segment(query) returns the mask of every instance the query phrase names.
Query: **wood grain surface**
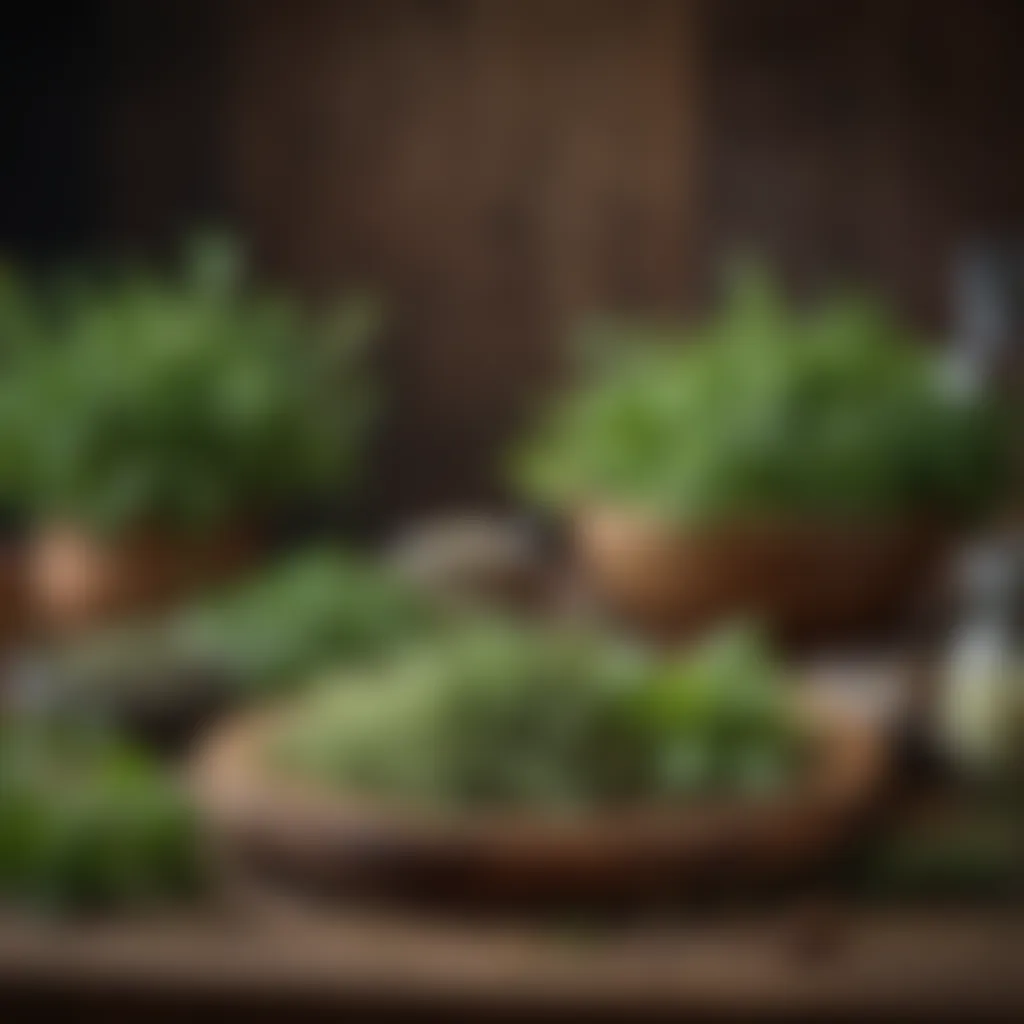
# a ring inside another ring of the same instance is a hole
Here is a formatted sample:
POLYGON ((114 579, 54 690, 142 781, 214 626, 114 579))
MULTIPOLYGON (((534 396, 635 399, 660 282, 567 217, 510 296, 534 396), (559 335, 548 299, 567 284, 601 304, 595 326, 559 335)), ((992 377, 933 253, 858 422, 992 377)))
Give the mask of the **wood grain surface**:
POLYGON ((192 1007, 314 1006, 385 1011, 413 1007, 481 1013, 561 1014, 586 1011, 616 1019, 699 1014, 702 1019, 792 1019, 821 1014, 858 1018, 893 1014, 931 1020, 955 1020, 996 1011, 1013 1020, 1024 1012, 1020 922, 976 914, 916 916, 846 912, 826 943, 798 912, 713 922, 649 923, 604 932, 570 927, 547 930, 422 920, 354 912, 330 918, 311 916, 270 922, 237 916, 146 923, 36 927, 0 922, 0 1007, 20 993, 35 993, 38 1006, 61 995, 69 999, 102 993, 114 1004, 129 997, 165 1007, 186 996, 192 1007))

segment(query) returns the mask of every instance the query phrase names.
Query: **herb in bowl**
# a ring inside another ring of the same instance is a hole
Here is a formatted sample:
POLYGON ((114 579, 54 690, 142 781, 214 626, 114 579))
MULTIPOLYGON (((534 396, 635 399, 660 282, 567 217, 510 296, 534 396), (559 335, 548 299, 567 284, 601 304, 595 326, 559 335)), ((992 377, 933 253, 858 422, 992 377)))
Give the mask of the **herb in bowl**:
POLYGON ((749 800, 779 794, 797 779, 805 753, 804 734, 763 646, 745 631, 722 635, 699 650, 663 661, 648 652, 584 635, 535 633, 495 626, 474 628, 412 653, 345 686, 328 686, 313 692, 288 714, 268 754, 281 771, 336 787, 337 791, 407 803, 454 807, 519 807, 567 810, 723 797, 749 800))
POLYGON ((858 519, 926 514, 954 519, 986 509, 1006 487, 1005 441, 997 414, 978 399, 959 392, 951 383, 940 355, 880 302, 864 294, 833 294, 807 312, 794 309, 770 280, 757 273, 742 276, 717 313, 700 326, 625 324, 604 327, 596 370, 560 401, 523 456, 519 474, 528 493, 565 508, 596 501, 638 507, 675 523, 695 523, 761 517, 858 519))
POLYGON ((863 296, 833 295, 808 312, 793 309, 768 279, 742 277, 722 309, 702 326, 623 326, 611 331, 612 347, 593 375, 562 399, 521 458, 520 479, 529 495, 566 513, 587 576, 604 603, 642 627, 676 635, 738 616, 753 615, 786 640, 827 639, 852 632, 892 628, 965 528, 994 507, 1009 489, 1008 431, 1003 412, 957 388, 940 355, 877 301, 863 296))

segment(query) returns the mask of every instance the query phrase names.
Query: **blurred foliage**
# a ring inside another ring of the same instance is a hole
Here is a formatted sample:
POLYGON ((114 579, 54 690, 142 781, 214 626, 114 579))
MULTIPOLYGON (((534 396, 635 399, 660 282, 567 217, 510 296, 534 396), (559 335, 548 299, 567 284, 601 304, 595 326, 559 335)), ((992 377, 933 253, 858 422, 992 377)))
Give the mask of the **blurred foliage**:
POLYGON ((525 489, 539 499, 561 505, 597 500, 628 502, 684 521, 772 513, 849 516, 921 512, 941 517, 981 512, 1006 487, 1008 469, 1004 423, 994 408, 955 389, 941 357, 918 343, 918 338, 879 302, 864 294, 834 294, 807 312, 794 311, 765 273, 749 266, 735 280, 723 306, 703 325, 690 329, 670 324, 607 324, 591 332, 589 374, 576 390, 557 404, 547 422, 525 450, 517 468, 525 489))
POLYGON ((137 752, 102 732, 20 724, 0 728, 0 901, 51 911, 77 911, 148 906, 190 893, 202 880, 197 827, 190 807, 171 778, 137 752))
POLYGON ((136 731, 146 738, 162 735, 166 725, 193 714, 201 716, 241 697, 255 697, 301 686, 318 673, 337 664, 365 663, 421 636, 438 624, 437 614, 425 599, 375 565, 341 549, 317 548, 289 556, 241 581, 202 597, 157 619, 109 627, 72 640, 28 659, 10 682, 11 700, 18 708, 55 720, 92 721, 136 731))
POLYGON ((996 900, 1001 902, 1024 895, 1024 869, 1019 825, 1007 815, 968 814, 929 824, 911 820, 891 828, 867 843, 847 865, 845 881, 852 892, 866 898, 890 901, 925 902, 996 900))
POLYGON ((0 362, 6 371, 17 352, 48 344, 49 330, 47 305, 38 291, 19 268, 10 263, 0 263, 0 362))
POLYGON ((7 671, 3 707, 20 720, 93 726, 117 731, 144 744, 147 748, 173 754, 188 748, 195 739, 197 730, 230 705, 236 687, 234 678, 225 670, 188 651, 176 634, 159 622, 108 627, 22 657, 7 671))
POLYGON ((213 595, 179 614, 172 626, 184 647, 223 669, 245 690, 256 692, 283 688, 307 682, 310 675, 338 662, 359 661, 381 656, 436 625, 436 613, 425 598, 382 568, 353 554, 336 549, 320 548, 297 554, 241 583, 213 595))
POLYGON ((0 492, 36 516, 63 517, 102 531, 136 526, 203 526, 232 517, 257 519, 280 504, 341 488, 351 479, 372 404, 363 359, 366 342, 377 327, 380 312, 369 299, 353 299, 315 315, 284 295, 251 287, 240 252, 226 239, 210 236, 194 243, 179 274, 165 277, 140 268, 72 275, 46 289, 32 290, 12 275, 0 278, 0 339, 9 358, 0 385, 0 492))
POLYGON ((774 794, 789 783, 800 766, 804 745, 784 689, 778 686, 775 667, 756 637, 743 630, 720 635, 698 651, 665 660, 649 652, 580 633, 534 633, 491 624, 456 633, 367 674, 313 691, 297 704, 268 753, 283 770, 314 777, 346 789, 439 806, 524 806, 564 810, 618 802, 667 801, 723 795, 753 799, 774 794))

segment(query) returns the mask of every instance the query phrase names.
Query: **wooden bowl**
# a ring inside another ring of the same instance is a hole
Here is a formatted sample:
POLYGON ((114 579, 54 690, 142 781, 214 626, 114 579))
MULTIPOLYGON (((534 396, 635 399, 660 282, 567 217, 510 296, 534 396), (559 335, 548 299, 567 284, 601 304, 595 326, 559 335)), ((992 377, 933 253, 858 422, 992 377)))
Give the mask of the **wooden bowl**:
POLYGON ((578 558, 587 581, 604 604, 630 621, 656 632, 677 635, 739 616, 752 615, 784 638, 826 637, 850 631, 890 626, 928 584, 949 548, 949 531, 921 522, 844 523, 768 521, 685 529, 614 509, 595 508, 582 513, 575 522, 574 537, 578 558))
POLYGON ((833 705, 806 702, 802 706, 812 723, 814 765, 801 784, 783 798, 757 802, 641 807, 567 817, 522 811, 443 814, 359 799, 277 776, 266 767, 262 752, 281 719, 278 711, 251 713, 228 723, 200 747, 193 776, 199 802, 222 849, 242 863, 317 890, 423 897, 461 903, 541 906, 569 902, 612 904, 646 898, 685 897, 785 880, 812 869, 848 839, 877 795, 885 768, 884 746, 876 730, 833 705))
POLYGON ((91 626, 124 615, 132 615, 164 606, 203 586, 225 579, 251 562, 257 547, 252 533, 235 527, 192 535, 155 532, 138 532, 109 539, 98 538, 71 524, 51 524, 41 528, 30 544, 28 574, 31 603, 42 625, 61 633, 91 626))

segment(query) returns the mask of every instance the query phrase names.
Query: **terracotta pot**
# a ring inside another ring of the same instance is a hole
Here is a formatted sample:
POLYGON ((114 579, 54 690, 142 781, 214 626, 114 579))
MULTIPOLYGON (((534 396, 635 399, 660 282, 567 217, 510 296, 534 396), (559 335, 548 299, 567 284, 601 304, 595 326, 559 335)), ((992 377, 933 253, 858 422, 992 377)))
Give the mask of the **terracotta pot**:
POLYGON ((837 708, 808 702, 804 708, 813 725, 814 757, 803 781, 785 796, 771 801, 673 806, 660 805, 564 817, 526 812, 469 812, 444 816, 360 799, 281 778, 267 764, 266 750, 282 713, 263 710, 231 721, 201 747, 193 772, 196 794, 220 849, 242 867, 258 867, 277 879, 322 891, 522 905, 584 901, 604 903, 734 890, 797 877, 836 851, 855 831, 880 790, 885 774, 884 745, 875 729, 837 708))
POLYGON ((90 626, 108 619, 153 609, 169 603, 197 589, 232 575, 251 561, 257 546, 251 533, 241 529, 225 529, 201 534, 137 533, 108 540, 96 537, 72 525, 56 524, 42 528, 32 541, 28 568, 31 603, 42 625, 60 631, 90 626))
POLYGON ((589 584, 611 609, 654 631, 678 634, 736 616, 753 615, 784 637, 826 636, 851 630, 887 626, 928 582, 949 546, 950 532, 917 521, 854 524, 769 521, 686 529, 612 509, 589 509, 577 519, 574 532, 578 556, 589 584))

